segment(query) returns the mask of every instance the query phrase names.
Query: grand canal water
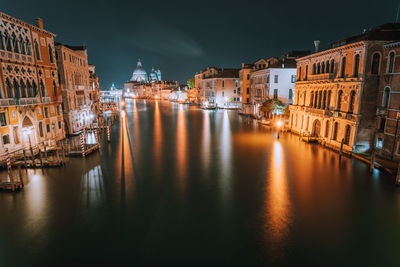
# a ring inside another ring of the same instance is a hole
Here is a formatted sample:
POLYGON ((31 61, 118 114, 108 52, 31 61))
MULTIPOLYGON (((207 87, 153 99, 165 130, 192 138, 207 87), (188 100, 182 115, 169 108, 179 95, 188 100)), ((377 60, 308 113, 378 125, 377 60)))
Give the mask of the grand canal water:
POLYGON ((28 171, 29 178, 23 191, 18 193, 0 192, 0 266, 34 265, 73 266, 77 264, 96 265, 129 263, 134 264, 237 265, 351 265, 395 265, 400 263, 400 190, 394 186, 393 179, 377 171, 370 175, 367 165, 345 157, 340 164, 336 153, 299 141, 298 137, 286 133, 276 140, 274 131, 248 121, 233 111, 204 111, 195 107, 168 103, 170 102, 128 102, 127 108, 111 131, 112 140, 110 144, 103 142, 99 153, 93 154, 84 160, 74 159, 64 168, 28 171))

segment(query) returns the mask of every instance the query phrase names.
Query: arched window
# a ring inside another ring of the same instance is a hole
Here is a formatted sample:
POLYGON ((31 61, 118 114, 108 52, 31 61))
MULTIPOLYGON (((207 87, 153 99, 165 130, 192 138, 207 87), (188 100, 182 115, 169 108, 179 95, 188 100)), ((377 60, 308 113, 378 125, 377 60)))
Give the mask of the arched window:
POLYGON ((38 88, 35 81, 33 81, 32 84, 32 90, 33 96, 31 97, 36 97, 38 94, 38 88))
POLYGON ((321 66, 319 62, 317 65, 317 74, 320 74, 321 72, 321 66))
POLYGON ((326 61, 325 70, 326 73, 329 73, 330 72, 330 68, 329 61, 330 60, 326 61))
POLYGON ((305 90, 304 95, 303 102, 303 106, 307 105, 306 104, 306 101, 307 93, 305 90))
POLYGON ((13 98, 13 95, 12 86, 10 81, 7 77, 6 82, 7 99, 8 98, 13 98))
POLYGON ((338 135, 337 137, 338 129, 338 122, 335 122, 334 125, 333 137, 332 138, 333 140, 337 140, 338 135))
POLYGON ((341 105, 343 92, 341 89, 338 93, 337 102, 337 110, 340 110, 341 109, 341 105))
POLYGON ((20 97, 20 87, 17 81, 14 79, 13 83, 14 87, 14 98, 19 99, 20 97))
POLYGON ((318 94, 318 107, 320 110, 322 103, 322 91, 319 91, 318 94))
POLYGON ((32 89, 33 89, 31 84, 28 79, 26 85, 27 89, 27 95, 28 97, 32 97, 34 96, 33 93, 32 89))
POLYGON ((313 105, 314 96, 314 92, 312 90, 310 97, 309 107, 312 107, 313 105))
POLYGON ((351 127, 348 125, 346 125, 345 135, 344 142, 346 145, 349 145, 350 141, 351 127))
POLYGON ((344 78, 345 77, 346 69, 346 57, 343 57, 342 61, 341 70, 341 78, 344 78))
POLYGON ((32 46, 30 41, 27 37, 26 41, 27 55, 32 56, 32 46))
POLYGON ((312 73, 313 75, 316 74, 316 69, 315 62, 312 66, 312 73))
POLYGON ((299 81, 301 81, 301 73, 302 75, 301 70, 301 65, 298 70, 297 79, 299 81))
POLYGON ((14 51, 15 53, 19 53, 19 40, 16 36, 14 32, 12 35, 12 36, 14 51))
POLYGON ((22 38, 20 38, 21 53, 24 54, 26 54, 26 51, 25 44, 22 38))
POLYGON ((379 53, 375 53, 372 58, 371 74, 378 74, 379 72, 380 59, 380 55, 379 53))
POLYGON ((42 79, 41 81, 40 79, 40 88, 42 96, 42 97, 46 97, 46 91, 45 86, 42 79))
POLYGON ((55 81, 53 79, 53 88, 54 96, 56 99, 57 95, 57 86, 55 81))
POLYGON ((314 108, 317 108, 318 102, 318 91, 315 91, 314 102, 314 108))
POLYGON ((20 82, 21 92, 21 98, 26 98, 26 86, 23 80, 21 78, 20 82))
POLYGON ((349 112, 353 112, 354 110, 355 96, 355 92, 353 89, 350 94, 349 110, 349 112))
POLYGON ((328 91, 327 100, 327 109, 330 109, 331 99, 331 90, 328 91))
POLYGON ((323 91, 323 99, 322 108, 325 109, 326 107, 327 93, 326 91, 323 91))
POLYGON ((330 65, 331 70, 329 71, 332 73, 334 73, 334 68, 335 62, 332 58, 330 65))
POLYGON ((390 51, 389 58, 388 66, 388 70, 387 72, 389 73, 393 73, 394 71, 395 56, 395 52, 393 50, 391 53, 390 51))
POLYGON ((330 125, 329 120, 326 121, 325 132, 325 137, 328 138, 329 136, 330 125))
POLYGON ((39 49, 39 45, 36 39, 34 42, 35 52, 37 60, 41 60, 40 52, 39 49))
POLYGON ((391 91, 389 87, 385 87, 383 96, 382 105, 384 108, 388 108, 389 107, 390 95, 391 91))
POLYGON ((12 50, 11 37, 8 33, 7 31, 5 34, 6 48, 6 50, 11 52, 12 50))
POLYGON ((4 33, 0 32, 0 49, 3 50, 5 49, 4 41, 3 40, 3 34, 4 33))
POLYGON ((307 81, 308 75, 308 65, 306 65, 305 74, 305 79, 303 79, 307 81))
POLYGON ((322 62, 321 67, 321 73, 325 73, 325 64, 326 63, 322 62))
POLYGON ((53 63, 54 63, 53 54, 53 50, 50 44, 48 46, 49 54, 50 62, 53 63))
POLYGON ((360 57, 360 56, 358 53, 355 57, 354 62, 354 77, 358 77, 359 73, 360 57))

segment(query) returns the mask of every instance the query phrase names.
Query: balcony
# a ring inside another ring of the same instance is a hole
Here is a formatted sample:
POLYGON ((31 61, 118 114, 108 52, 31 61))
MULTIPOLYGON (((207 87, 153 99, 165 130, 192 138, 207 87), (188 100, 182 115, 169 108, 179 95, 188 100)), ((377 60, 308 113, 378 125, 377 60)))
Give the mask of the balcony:
POLYGON ((319 74, 309 75, 308 79, 309 81, 326 80, 333 80, 334 78, 334 73, 322 73, 324 74, 319 74))
POLYGON ((386 107, 377 107, 376 114, 378 116, 386 116, 388 115, 388 111, 386 107))
POLYGON ((35 105, 39 104, 39 99, 37 98, 23 98, 19 99, 0 99, 0 107, 19 106, 35 105))
POLYGON ((47 104, 49 104, 51 102, 51 98, 49 97, 43 97, 42 99, 42 103, 47 104))

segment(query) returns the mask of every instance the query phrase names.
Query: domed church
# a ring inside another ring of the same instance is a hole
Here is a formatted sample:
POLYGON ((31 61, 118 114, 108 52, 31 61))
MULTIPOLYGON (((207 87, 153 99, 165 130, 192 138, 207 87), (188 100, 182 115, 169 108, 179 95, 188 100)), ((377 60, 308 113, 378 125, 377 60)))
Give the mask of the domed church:
POLYGON ((141 61, 140 62, 140 58, 137 63, 137 67, 134 71, 130 80, 132 82, 137 82, 144 83, 161 81, 161 72, 158 68, 158 70, 155 70, 153 67, 150 75, 150 77, 149 78, 145 69, 143 69, 141 61))

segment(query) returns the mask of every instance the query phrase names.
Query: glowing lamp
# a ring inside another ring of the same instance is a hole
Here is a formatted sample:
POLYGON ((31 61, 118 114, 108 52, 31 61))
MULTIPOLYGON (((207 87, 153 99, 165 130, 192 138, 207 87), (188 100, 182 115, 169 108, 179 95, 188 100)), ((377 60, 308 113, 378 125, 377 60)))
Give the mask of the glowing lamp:
POLYGON ((276 124, 278 128, 281 127, 282 123, 281 119, 280 121, 279 119, 276 123, 276 124))
POLYGON ((124 100, 123 99, 120 103, 121 107, 124 108, 126 104, 124 100))

